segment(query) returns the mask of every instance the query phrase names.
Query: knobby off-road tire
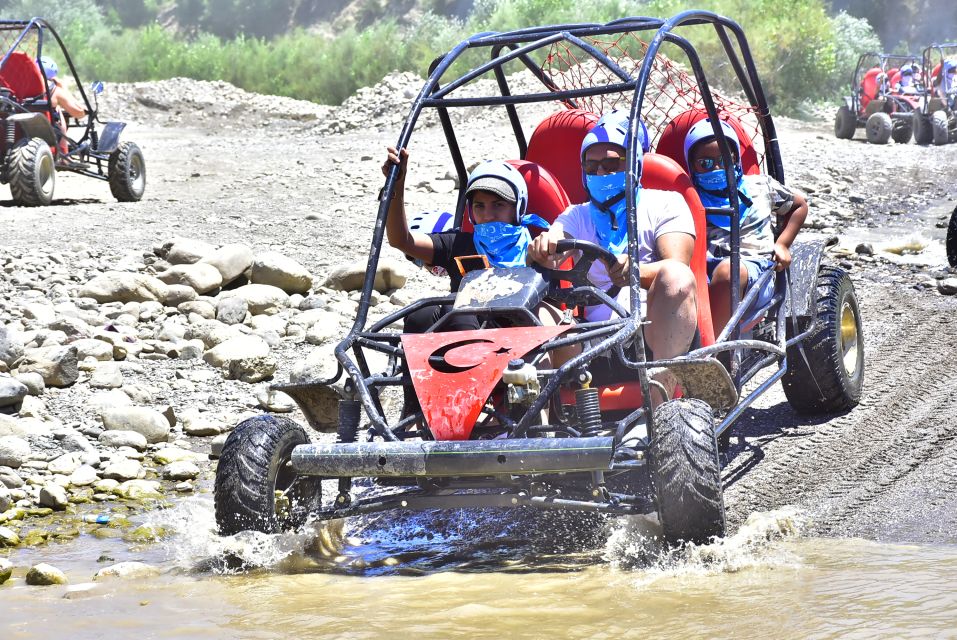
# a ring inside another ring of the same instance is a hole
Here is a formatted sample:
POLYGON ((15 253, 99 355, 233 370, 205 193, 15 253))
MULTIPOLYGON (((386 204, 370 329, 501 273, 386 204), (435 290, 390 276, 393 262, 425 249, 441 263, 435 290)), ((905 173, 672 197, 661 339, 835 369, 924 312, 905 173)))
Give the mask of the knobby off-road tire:
POLYGON ((890 139, 893 128, 893 123, 889 114, 880 112, 871 115, 866 122, 866 134, 868 142, 872 144, 886 144, 890 139))
POLYGON ((846 105, 842 105, 839 109, 836 115, 834 126, 835 136, 840 139, 852 139, 857 125, 855 114, 846 105))
POLYGON ((957 206, 951 214, 948 226, 946 238, 946 250, 948 262, 952 267, 957 267, 957 206))
POLYGON ((915 143, 919 145, 930 145, 933 141, 933 129, 929 117, 915 111, 913 122, 913 135, 915 143))
POLYGON ((309 443, 307 435, 301 426, 286 418, 269 415, 260 415, 241 422, 226 440, 216 472, 214 495, 216 522, 221 535, 231 535, 247 530, 274 533, 295 529, 304 523, 310 511, 319 506, 321 498, 321 486, 319 478, 296 475, 288 465, 294 446, 309 443), (278 492, 283 492, 284 497, 277 499, 278 492))
POLYGON ((930 118, 933 138, 933 144, 937 146, 947 144, 949 140, 948 123, 947 112, 940 110, 932 113, 930 118))
MULTIPOLYGON (((836 267, 822 266, 819 271, 817 287, 818 329, 803 341, 806 363, 795 344, 787 350, 788 370, 782 379, 783 390, 789 403, 800 414, 817 414, 843 411, 854 407, 859 403, 862 391, 864 370, 864 358, 862 324, 853 282, 845 271, 836 267)), ((794 335, 790 321, 788 321, 788 338, 794 335)))
POLYGON ((893 121, 893 127, 891 136, 895 143, 902 144, 907 144, 911 139, 913 131, 912 122, 905 120, 899 119, 893 121))
POLYGON ((714 432, 713 412, 706 402, 695 399, 679 399, 663 403, 655 410, 653 439, 650 444, 649 468, 665 542, 669 545, 677 545, 683 542, 706 543, 716 536, 723 536, 726 530, 725 513, 718 455, 718 445, 714 432))
POLYGON ((52 201, 55 183, 56 171, 53 155, 47 143, 40 138, 28 138, 18 143, 11 152, 7 166, 7 179, 10 185, 12 198, 15 203, 22 206, 40 206, 47 205, 52 201))
POLYGON ((134 142, 125 142, 110 154, 108 165, 108 176, 110 188, 113 195, 119 202, 132 202, 140 200, 145 192, 146 178, 145 160, 139 147, 134 142))

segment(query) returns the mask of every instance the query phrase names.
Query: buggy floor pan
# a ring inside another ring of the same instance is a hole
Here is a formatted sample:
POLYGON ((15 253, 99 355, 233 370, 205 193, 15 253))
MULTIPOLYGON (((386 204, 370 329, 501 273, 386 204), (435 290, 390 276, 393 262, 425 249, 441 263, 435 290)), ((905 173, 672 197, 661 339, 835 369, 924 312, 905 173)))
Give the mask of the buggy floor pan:
POLYGON ((453 441, 377 442, 299 445, 292 451, 291 466, 297 474, 327 477, 439 477, 519 475, 589 471, 607 471, 611 469, 615 443, 613 437, 586 437, 582 438, 544 438, 453 441))

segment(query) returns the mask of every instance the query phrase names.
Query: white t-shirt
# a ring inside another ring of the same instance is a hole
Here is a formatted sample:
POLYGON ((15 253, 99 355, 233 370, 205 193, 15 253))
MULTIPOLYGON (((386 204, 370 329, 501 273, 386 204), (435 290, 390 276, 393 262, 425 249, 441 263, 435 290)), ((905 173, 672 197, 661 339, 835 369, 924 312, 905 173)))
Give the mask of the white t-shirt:
MULTIPOLYGON (((694 220, 684 198, 677 192, 641 188, 636 208, 639 264, 660 260, 655 243, 658 237, 668 233, 680 232, 695 236, 694 220)), ((588 203, 571 206, 556 219, 552 228, 565 233, 574 238, 599 244, 588 203)), ((588 278, 598 289, 607 290, 613 284, 602 261, 596 260, 589 270, 588 278)), ((612 314, 611 309, 605 305, 586 306, 586 320, 599 321, 609 319, 612 314)), ((628 309, 630 305, 630 296, 627 288, 623 288, 617 299, 624 308, 628 309)), ((647 293, 642 289, 640 293, 643 305, 647 293)))

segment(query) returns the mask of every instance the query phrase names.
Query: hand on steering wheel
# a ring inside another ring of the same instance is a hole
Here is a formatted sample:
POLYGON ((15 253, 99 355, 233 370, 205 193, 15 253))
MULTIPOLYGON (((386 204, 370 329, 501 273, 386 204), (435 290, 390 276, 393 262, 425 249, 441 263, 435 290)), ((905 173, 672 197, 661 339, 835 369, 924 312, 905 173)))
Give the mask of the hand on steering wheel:
MULTIPOLYGON (((556 253, 560 254, 570 251, 581 251, 581 257, 570 270, 552 269, 533 262, 533 267, 547 278, 551 284, 556 284, 561 281, 569 281, 574 287, 587 286, 594 286, 587 276, 595 260, 601 260, 609 271, 617 262, 617 257, 613 254, 597 244, 582 240, 566 238, 558 241, 556 247, 556 253)), ((618 285, 614 285, 605 292, 612 298, 616 297, 621 289, 618 285)))

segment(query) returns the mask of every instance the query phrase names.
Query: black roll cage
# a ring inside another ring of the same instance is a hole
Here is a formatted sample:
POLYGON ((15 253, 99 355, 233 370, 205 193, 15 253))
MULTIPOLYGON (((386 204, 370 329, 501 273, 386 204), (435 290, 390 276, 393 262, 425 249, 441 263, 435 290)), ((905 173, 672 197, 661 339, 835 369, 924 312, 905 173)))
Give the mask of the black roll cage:
MULTIPOLYGON (((576 97, 632 91, 630 144, 627 153, 628 253, 632 262, 629 276, 631 309, 640 309, 635 188, 639 175, 637 121, 654 61, 662 43, 671 43, 685 52, 710 120, 717 123, 716 106, 699 57, 688 39, 673 32, 678 27, 712 25, 744 92, 757 117, 764 140, 767 173, 783 183, 784 172, 775 128, 744 32, 736 22, 708 11, 686 11, 668 19, 629 17, 602 24, 570 24, 523 29, 505 33, 480 33, 464 41, 432 63, 427 81, 414 101, 395 148, 406 148, 420 114, 426 106, 437 109, 461 185, 466 184, 466 168, 449 115, 448 108, 495 105, 504 105, 523 157, 528 146, 514 105, 555 100, 574 107, 576 97), (618 77, 621 83, 559 91, 528 54, 561 40, 579 48, 618 77), (654 32, 636 78, 632 77, 601 51, 582 38, 634 31, 654 32), (511 60, 519 60, 542 81, 547 92, 513 96, 501 65, 511 60), (490 48, 491 59, 442 87, 439 80, 467 49, 490 48), (495 74, 501 95, 475 98, 446 97, 457 88, 491 70, 495 74)), ((757 287, 741 301, 731 296, 732 319, 716 344, 668 361, 646 361, 640 313, 602 322, 578 323, 572 331, 539 347, 544 351, 572 342, 583 343, 584 351, 555 370, 539 372, 550 377, 540 394, 516 423, 502 415, 509 437, 524 437, 545 405, 571 373, 603 353, 614 351, 626 367, 636 370, 643 396, 649 398, 649 366, 681 366, 725 350, 733 353, 732 377, 739 389, 762 368, 779 359, 782 367, 738 404, 715 431, 724 432, 754 399, 787 371, 786 349, 811 333, 813 326, 785 340, 784 313, 777 313, 778 344, 757 340, 740 340, 738 325, 749 302, 756 297, 757 287), (768 354, 746 371, 738 371, 738 349, 753 349, 768 354)), ((397 181, 398 167, 391 168, 381 193, 359 305, 353 326, 334 351, 339 365, 335 376, 313 384, 330 385, 346 373, 342 394, 360 401, 371 422, 371 434, 393 442, 413 435, 406 432, 416 416, 408 416, 392 427, 386 423, 376 388, 401 383, 397 359, 403 356, 399 334, 384 329, 424 305, 450 304, 454 295, 421 300, 382 319, 365 330, 376 271, 384 237, 389 204, 397 181), (363 348, 389 355, 389 375, 371 375, 363 348), (352 348, 355 361, 348 356, 352 348)), ((739 291, 740 231, 738 217, 731 214, 731 291, 739 291)), ((652 412, 647 402, 614 424, 617 444, 630 426, 643 418, 653 434, 652 412)), ((720 126, 715 127, 729 182, 735 182, 730 147, 720 126)), ((777 277, 778 292, 768 309, 784 309, 786 272, 765 274, 766 278, 777 277)), ((459 191, 455 221, 460 225, 464 208, 464 186, 459 191)), ((604 295, 592 287, 574 288, 572 295, 604 295)), ((737 193, 731 194, 732 209, 708 210, 728 214, 738 208, 737 193)))

